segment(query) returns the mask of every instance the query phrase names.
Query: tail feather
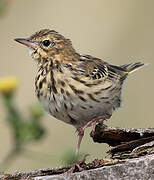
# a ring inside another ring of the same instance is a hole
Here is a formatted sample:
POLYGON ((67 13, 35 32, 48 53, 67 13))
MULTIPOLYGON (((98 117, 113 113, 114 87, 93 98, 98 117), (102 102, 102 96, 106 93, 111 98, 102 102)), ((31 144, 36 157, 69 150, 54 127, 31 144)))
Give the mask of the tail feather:
POLYGON ((145 66, 149 64, 140 63, 142 62, 139 62, 135 63, 125 64, 120 66, 110 65, 110 67, 117 71, 121 76, 121 80, 122 82, 127 78, 128 74, 129 74, 139 69, 140 68, 145 66))
POLYGON ((146 65, 148 65, 140 62, 136 62, 138 63, 134 63, 126 64, 119 67, 121 68, 125 71, 129 73, 131 73, 146 65))

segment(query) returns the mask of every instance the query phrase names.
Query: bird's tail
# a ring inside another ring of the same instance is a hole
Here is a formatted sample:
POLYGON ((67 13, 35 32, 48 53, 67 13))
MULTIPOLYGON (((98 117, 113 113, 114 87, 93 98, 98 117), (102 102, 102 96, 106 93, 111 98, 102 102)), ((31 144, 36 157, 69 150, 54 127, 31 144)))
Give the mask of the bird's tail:
POLYGON ((147 64, 142 63, 140 62, 136 62, 138 63, 134 63, 126 64, 119 67, 122 68, 125 72, 130 73, 131 73, 146 65, 149 65, 147 64))

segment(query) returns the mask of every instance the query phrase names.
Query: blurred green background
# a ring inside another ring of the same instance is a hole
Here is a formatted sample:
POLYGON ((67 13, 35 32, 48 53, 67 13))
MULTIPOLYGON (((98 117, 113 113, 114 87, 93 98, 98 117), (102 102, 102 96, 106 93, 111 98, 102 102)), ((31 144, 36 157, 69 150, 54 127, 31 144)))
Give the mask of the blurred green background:
MULTIPOLYGON (((142 128, 153 127, 154 123, 153 117, 154 87, 153 81, 154 73, 153 67, 154 51, 154 0, 108 0, 77 0, 44 0, 3 0, 4 4, 3 11, 0 15, 0 77, 4 76, 13 75, 18 77, 20 81, 19 89, 17 93, 16 102, 20 109, 26 116, 27 112, 27 106, 37 101, 34 91, 34 80, 36 73, 36 63, 29 57, 27 49, 15 42, 13 38, 28 37, 33 33, 43 28, 47 28, 54 29, 72 40, 74 46, 80 53, 92 55, 103 59, 113 64, 117 65, 139 61, 151 63, 150 65, 130 75, 123 89, 123 107, 114 113, 111 119, 107 121, 106 125, 113 126, 142 128)), ((62 155, 67 151, 76 147, 77 137, 74 127, 57 120, 46 114, 42 123, 47 131, 46 136, 39 142, 28 144, 28 151, 20 155, 9 168, 8 171, 21 170, 25 170, 58 166, 62 164, 61 159, 62 155)), ((12 136, 8 124, 5 120, 6 115, 1 98, 0 99, 0 162, 4 159, 12 146, 12 136)), ((80 151, 90 154, 89 161, 95 158, 101 158, 105 156, 105 152, 109 149, 107 145, 94 143, 89 136, 90 130, 89 127, 83 140, 80 151)))

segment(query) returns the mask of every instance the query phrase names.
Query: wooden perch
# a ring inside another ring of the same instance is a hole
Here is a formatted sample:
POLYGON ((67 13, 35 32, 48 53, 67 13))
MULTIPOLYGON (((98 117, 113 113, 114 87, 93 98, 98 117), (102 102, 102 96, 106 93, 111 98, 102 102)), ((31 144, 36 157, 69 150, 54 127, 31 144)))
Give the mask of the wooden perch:
POLYGON ((131 128, 129 129, 121 128, 117 128, 109 127, 105 125, 100 123, 101 124, 96 125, 95 131, 93 136, 91 132, 91 137, 93 138, 94 142, 102 143, 106 143, 111 146, 114 146, 122 144, 123 142, 127 142, 143 138, 151 137, 154 136, 154 128, 140 129, 142 128, 138 129, 131 128))
POLYGON ((112 155, 112 159, 99 159, 101 160, 96 159, 90 163, 81 162, 80 167, 85 170, 81 172, 78 171, 82 170, 77 167, 79 166, 75 166, 74 171, 76 173, 66 173, 71 167, 66 167, 47 169, 42 169, 25 173, 20 172, 13 174, 4 174, 0 175, 0 179, 7 180, 13 180, 11 179, 20 180, 66 180, 74 180, 72 179, 81 180, 91 180, 95 179, 100 180, 108 180, 112 179, 116 180, 123 179, 135 179, 137 180, 154 179, 154 128, 144 129, 133 129, 116 128, 108 127, 99 123, 96 127, 95 131, 91 136, 95 142, 106 143, 114 147, 107 152, 112 155))
MULTIPOLYGON (((121 160, 113 160, 110 162, 104 162, 100 160, 97 160, 93 161, 93 165, 97 166, 92 168, 91 169, 80 172, 68 174, 63 172, 69 169, 67 168, 44 169, 42 169, 25 173, 18 172, 18 173, 10 175, 9 174, 1 175, 0 174, 0 179, 5 180, 75 180, 95 180, 93 179, 100 180, 110 180, 114 179, 115 180, 124 179, 147 180, 154 179, 154 155, 148 155, 138 158, 129 159, 121 160)), ((92 167, 92 162, 91 165, 92 167)))
POLYGON ((131 157, 137 157, 143 154, 148 154, 148 148, 152 148, 153 150, 154 142, 154 128, 143 129, 139 129, 129 128, 131 129, 119 128, 107 127, 106 125, 99 123, 96 127, 95 132, 90 134, 93 139, 94 142, 102 143, 106 143, 109 145, 115 147, 108 151, 108 153, 112 155, 112 158, 122 158, 120 159, 131 157), (144 147, 144 144, 148 144, 146 143, 150 143, 148 147, 148 145, 144 147), (145 151, 142 149, 146 149, 145 151), (132 153, 133 151, 134 153, 134 154, 132 153))

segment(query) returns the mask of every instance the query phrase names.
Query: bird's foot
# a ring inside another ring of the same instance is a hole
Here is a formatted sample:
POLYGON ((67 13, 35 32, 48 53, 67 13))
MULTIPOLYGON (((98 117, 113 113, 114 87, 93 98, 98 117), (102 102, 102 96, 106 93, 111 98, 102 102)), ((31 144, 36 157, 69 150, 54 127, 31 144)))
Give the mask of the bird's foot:
POLYGON ((84 155, 83 159, 75 163, 66 173, 71 173, 75 172, 75 170, 80 172, 84 170, 84 169, 85 168, 81 167, 84 163, 85 165, 86 157, 90 155, 89 154, 85 154, 87 155, 84 155), (77 169, 76 170, 76 168, 77 168, 77 169))
POLYGON ((103 120, 101 121, 103 124, 104 120, 107 120, 108 119, 112 116, 108 114, 105 115, 101 116, 100 116, 96 118, 95 118, 91 121, 95 121, 93 123, 92 132, 92 136, 94 134, 96 126, 99 121, 99 120, 103 120))

